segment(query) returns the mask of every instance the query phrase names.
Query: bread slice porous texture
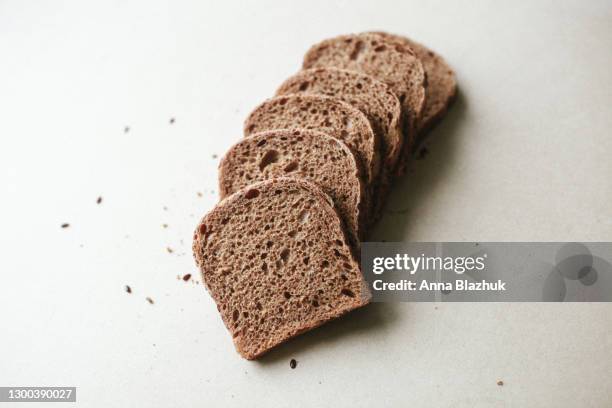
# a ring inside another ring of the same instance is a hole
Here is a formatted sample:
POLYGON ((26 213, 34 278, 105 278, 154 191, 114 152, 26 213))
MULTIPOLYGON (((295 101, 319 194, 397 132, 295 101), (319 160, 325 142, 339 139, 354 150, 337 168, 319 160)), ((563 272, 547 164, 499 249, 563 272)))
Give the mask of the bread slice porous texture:
POLYGON ((423 66, 421 62, 410 48, 390 39, 379 33, 361 33, 340 36, 325 40, 311 47, 304 57, 303 68, 333 67, 364 72, 387 84, 399 99, 402 105, 404 140, 404 157, 406 152, 410 152, 416 135, 416 130, 425 105, 427 80, 423 66))
POLYGON ((268 130, 298 128, 316 130, 342 141, 350 148, 357 158, 367 185, 371 185, 377 178, 380 166, 379 142, 366 116, 356 108, 338 99, 317 95, 290 94, 276 97, 265 101, 253 110, 246 120, 244 126, 244 133, 247 137, 255 133, 268 130))
POLYGON ((397 97, 392 93, 387 85, 366 74, 359 72, 329 67, 303 70, 286 80, 277 91, 277 95, 294 94, 300 93, 325 95, 339 99, 352 105, 364 113, 370 122, 381 143, 381 172, 386 177, 391 174, 396 165, 400 154, 403 141, 403 136, 401 132, 401 106, 397 97))
POLYGON ((448 63, 439 55, 423 45, 417 42, 405 37, 387 33, 380 33, 383 35, 405 45, 413 50, 422 63, 427 75, 428 86, 427 87, 427 98, 421 119, 418 126, 418 133, 415 148, 420 144, 426 135, 443 117, 456 97, 457 89, 456 75, 448 63))
POLYGON ((195 231, 193 247, 195 257, 207 289, 213 298, 238 352, 247 359, 255 359, 282 342, 369 303, 370 293, 348 243, 339 217, 334 209, 332 200, 317 186, 304 180, 288 178, 277 178, 255 183, 227 197, 205 216, 195 231))
POLYGON ((362 235, 365 221, 364 196, 365 192, 359 176, 359 168, 355 158, 349 148, 339 140, 318 131, 302 129, 281 129, 257 133, 236 143, 223 157, 219 166, 219 183, 221 199, 255 182, 278 177, 294 177, 313 182, 332 198, 338 211, 347 225, 353 242, 358 240, 362 235))

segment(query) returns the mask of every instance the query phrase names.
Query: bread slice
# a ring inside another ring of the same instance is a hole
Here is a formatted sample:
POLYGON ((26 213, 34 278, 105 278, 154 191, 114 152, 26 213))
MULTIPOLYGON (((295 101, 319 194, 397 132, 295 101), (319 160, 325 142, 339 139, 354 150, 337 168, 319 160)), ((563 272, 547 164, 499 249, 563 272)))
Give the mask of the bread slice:
POLYGON ((221 199, 255 182, 277 177, 296 177, 313 182, 332 198, 340 214, 347 225, 355 242, 363 235, 365 221, 364 198, 365 191, 359 176, 359 169, 355 158, 346 145, 338 140, 318 131, 301 129, 282 129, 257 133, 238 142, 225 154, 220 163, 219 183, 221 199))
POLYGON ((428 84, 427 89, 427 97, 422 117, 419 123, 417 140, 415 147, 421 142, 431 128, 444 116, 455 97, 457 90, 456 77, 454 71, 443 58, 423 45, 408 38, 388 33, 380 33, 412 49, 421 61, 427 75, 428 84))
POLYGON ((315 68, 301 71, 288 79, 277 89, 277 95, 295 94, 300 93, 325 95, 339 99, 352 105, 364 113, 369 120, 375 133, 381 142, 381 173, 388 177, 397 164, 403 140, 400 126, 401 106, 398 99, 385 84, 368 75, 359 72, 333 68, 315 68))
POLYGON ((244 135, 249 136, 258 132, 276 129, 301 128, 320 131, 344 142, 356 156, 363 171, 367 185, 371 185, 378 175, 380 166, 379 143, 368 120, 362 112, 348 104, 337 99, 318 95, 297 95, 293 94, 276 97, 268 100, 259 105, 247 118, 244 125, 244 135))
POLYGON ((399 99, 402 105, 404 138, 404 153, 410 152, 416 135, 416 130, 425 105, 426 95, 426 75, 421 62, 410 48, 390 39, 379 33, 363 33, 359 34, 345 35, 325 40, 311 47, 304 57, 303 68, 328 67, 335 67, 364 72, 387 84, 399 99))
POLYGON ((195 231, 193 248, 196 262, 201 270, 204 283, 215 302, 225 324, 232 336, 236 349, 244 358, 255 359, 282 342, 369 303, 370 295, 358 265, 353 256, 331 199, 314 184, 301 179, 279 178, 255 183, 227 197, 205 216, 195 231))

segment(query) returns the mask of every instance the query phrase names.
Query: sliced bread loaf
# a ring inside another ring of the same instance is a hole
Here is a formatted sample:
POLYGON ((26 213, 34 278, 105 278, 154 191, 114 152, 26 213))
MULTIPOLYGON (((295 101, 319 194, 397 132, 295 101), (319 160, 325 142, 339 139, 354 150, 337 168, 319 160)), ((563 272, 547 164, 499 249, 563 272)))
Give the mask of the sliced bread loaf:
POLYGON ((354 241, 357 241, 364 229, 364 190, 359 175, 359 170, 356 160, 347 146, 338 140, 318 131, 301 129, 282 129, 257 133, 236 143, 225 155, 220 162, 219 184, 221 199, 255 182, 277 177, 297 177, 313 182, 332 198, 340 214, 350 230, 354 241))
POLYGON ((402 106, 405 153, 410 151, 415 138, 416 130, 426 101, 426 75, 421 62, 409 47, 390 40, 380 33, 360 33, 362 34, 345 35, 325 40, 311 47, 304 57, 303 68, 328 67, 335 67, 364 72, 387 84, 399 99, 402 106))
POLYGON ((381 143, 381 172, 386 177, 391 174, 397 163, 401 149, 403 138, 400 127, 401 107, 398 99, 385 84, 364 73, 334 68, 317 68, 304 70, 287 79, 277 90, 277 95, 304 93, 311 94, 320 94, 336 98, 348 103, 362 111, 369 120, 381 143))
POLYGON ((205 216, 195 231, 193 248, 196 262, 201 270, 204 283, 214 300, 225 324, 233 338, 236 349, 245 358, 254 359, 286 340, 368 303, 370 295, 358 265, 354 258, 331 199, 315 185, 304 180, 281 178, 256 183, 227 197, 205 216))
POLYGON ((455 74, 452 69, 442 57, 421 44, 405 37, 387 33, 379 33, 412 49, 421 61, 427 75, 428 84, 427 89, 427 97, 422 117, 419 123, 417 141, 415 148, 420 143, 428 131, 443 117, 456 95, 457 87, 455 74))

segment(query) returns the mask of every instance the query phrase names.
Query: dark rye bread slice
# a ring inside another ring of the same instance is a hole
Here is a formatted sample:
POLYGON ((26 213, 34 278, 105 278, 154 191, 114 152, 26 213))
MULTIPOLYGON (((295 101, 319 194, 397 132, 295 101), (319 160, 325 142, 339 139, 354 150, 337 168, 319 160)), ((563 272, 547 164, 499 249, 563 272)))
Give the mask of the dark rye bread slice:
POLYGON ((244 126, 244 135, 248 136, 262 131, 278 129, 300 128, 320 131, 344 142, 356 156, 364 173, 366 184, 371 185, 378 175, 380 166, 379 147, 379 142, 372 129, 368 120, 362 112, 350 105, 337 99, 318 95, 286 95, 268 99, 253 110, 246 120, 244 126))
POLYGON ((255 182, 277 177, 297 177, 314 183, 332 198, 338 211, 347 225, 351 233, 352 240, 356 242, 363 232, 365 221, 364 196, 365 192, 359 176, 359 167, 352 153, 344 143, 321 132, 303 129, 282 129, 257 133, 238 142, 225 154, 220 163, 219 183, 221 199, 255 182))
POLYGON ((316 68, 304 70, 287 79, 277 90, 277 95, 304 93, 325 95, 339 99, 352 105, 364 113, 369 120, 375 133, 381 142, 381 172, 386 179, 395 167, 401 151, 403 136, 401 132, 401 106, 398 99, 385 84, 364 73, 334 68, 316 68))
POLYGON ((193 248, 196 262, 201 270, 204 283, 215 302, 225 324, 232 336, 236 349, 244 358, 255 359, 282 342, 369 303, 370 295, 358 265, 354 258, 331 199, 312 183, 300 179, 280 178, 256 183, 227 197, 205 216, 195 231, 193 248))
POLYGON ((303 69, 319 67, 335 67, 364 72, 387 84, 399 99, 402 105, 404 140, 404 157, 410 152, 416 136, 416 130, 425 105, 427 78, 421 62, 410 48, 397 42, 390 40, 380 33, 362 33, 340 36, 325 40, 315 45, 306 53, 303 63, 303 69))
POLYGON ((387 33, 380 33, 393 39, 410 47, 421 61, 426 72, 428 81, 427 92, 427 97, 422 117, 419 123, 416 147, 422 140, 429 130, 444 116, 455 97, 457 90, 456 77, 454 71, 442 57, 421 44, 405 37, 387 33))

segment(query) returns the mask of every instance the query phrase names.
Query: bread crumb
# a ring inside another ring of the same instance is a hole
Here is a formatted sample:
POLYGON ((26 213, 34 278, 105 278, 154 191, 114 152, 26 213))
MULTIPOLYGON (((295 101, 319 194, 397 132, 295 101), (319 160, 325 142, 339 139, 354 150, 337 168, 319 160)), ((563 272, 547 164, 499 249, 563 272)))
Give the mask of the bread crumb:
POLYGON ((191 274, 187 273, 189 274, 185 274, 182 278, 182 280, 186 282, 190 280, 191 276, 191 274))
POLYGON ((203 197, 203 193, 198 191, 197 194, 198 197, 203 197))
POLYGON ((291 359, 289 364, 291 369, 295 369, 297 366, 297 361, 295 359, 291 359))
POLYGON ((61 228, 65 229, 66 228, 70 227, 70 224, 68 223, 63 223, 62 225, 61 223, 61 228))
POLYGON ((148 297, 146 297, 147 302, 151 303, 149 304, 154 304, 154 302, 152 298, 148 297))
POLYGON ((168 247, 166 249, 168 253, 173 253, 174 251, 172 248, 168 247))
POLYGON ((97 204, 101 204, 103 200, 102 196, 99 196, 96 201, 97 204))
POLYGON ((130 127, 129 126, 125 126, 124 129, 124 133, 128 133, 130 131, 130 127))
POLYGON ((169 121, 170 124, 174 124, 175 122, 175 118, 173 117, 171 117, 169 121))
POLYGON ((132 290, 130 286, 129 285, 125 285, 125 291, 129 294, 133 293, 132 292, 132 290))
POLYGON ((498 380, 496 384, 499 386, 503 386, 504 384, 505 383, 501 380, 498 380))
POLYGON ((165 223, 163 224, 162 225, 163 228, 168 228, 168 224, 165 223))

